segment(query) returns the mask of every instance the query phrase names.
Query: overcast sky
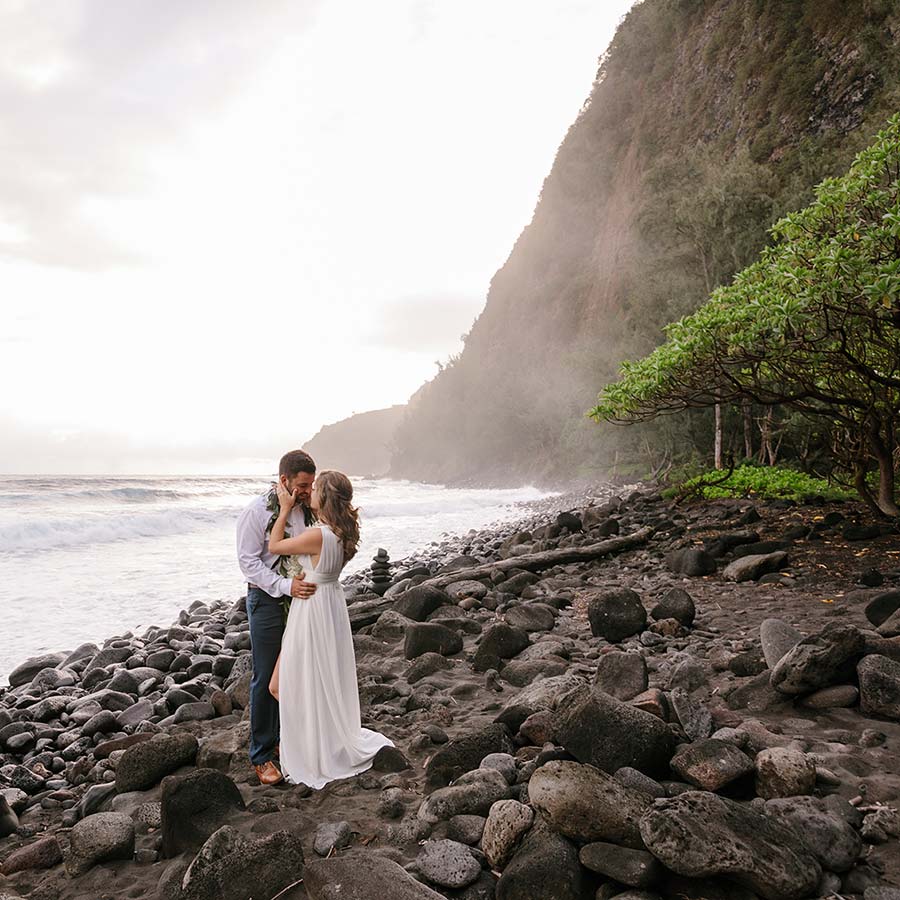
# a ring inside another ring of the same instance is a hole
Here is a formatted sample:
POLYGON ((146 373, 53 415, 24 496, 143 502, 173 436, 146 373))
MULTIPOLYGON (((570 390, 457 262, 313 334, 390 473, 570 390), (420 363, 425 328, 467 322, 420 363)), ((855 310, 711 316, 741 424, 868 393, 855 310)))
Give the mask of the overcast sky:
POLYGON ((234 0, 0 0, 0 458, 0 472, 238 471, 307 440, 322 425, 358 412, 404 402, 455 351, 483 306, 489 282, 530 216, 559 144, 589 93, 599 60, 630 0, 234 0))

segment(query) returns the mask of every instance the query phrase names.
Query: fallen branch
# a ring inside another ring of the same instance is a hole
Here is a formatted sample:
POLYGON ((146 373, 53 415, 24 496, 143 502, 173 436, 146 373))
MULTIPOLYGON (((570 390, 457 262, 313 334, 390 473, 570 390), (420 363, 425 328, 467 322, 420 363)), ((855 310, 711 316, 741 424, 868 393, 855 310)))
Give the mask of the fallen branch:
POLYGON ((302 878, 288 885, 280 891, 271 900, 278 900, 278 898, 282 896, 295 887, 304 883, 302 878))
POLYGON ((619 536, 599 543, 577 547, 568 547, 523 555, 439 575, 421 583, 443 588, 456 581, 485 578, 498 571, 524 570, 533 572, 559 565, 578 562, 586 562, 634 548, 643 545, 653 534, 656 528, 644 527, 629 535, 619 536))

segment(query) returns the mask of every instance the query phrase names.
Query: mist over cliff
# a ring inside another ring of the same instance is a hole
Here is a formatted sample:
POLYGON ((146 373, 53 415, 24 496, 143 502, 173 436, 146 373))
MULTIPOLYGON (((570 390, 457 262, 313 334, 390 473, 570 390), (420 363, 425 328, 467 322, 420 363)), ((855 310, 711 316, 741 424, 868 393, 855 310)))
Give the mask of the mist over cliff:
POLYGON ((390 467, 392 440, 405 408, 399 405, 388 408, 357 414, 333 424, 324 426, 303 447, 315 460, 319 469, 337 469, 348 474, 360 476, 386 474, 390 467))
POLYGON ((429 481, 503 483, 576 481, 612 473, 641 474, 660 445, 704 440, 702 416, 680 417, 625 430, 588 421, 584 415, 604 383, 615 379, 620 361, 646 354, 663 339, 662 327, 697 308, 714 288, 752 261, 767 241, 767 228, 782 214, 808 202, 818 181, 842 171, 900 103, 900 72, 894 64, 900 33, 900 8, 887 0, 644 0, 625 17, 600 65, 591 94, 564 139, 538 199, 534 215, 492 281, 486 304, 460 354, 413 396, 393 438, 391 475, 429 481))

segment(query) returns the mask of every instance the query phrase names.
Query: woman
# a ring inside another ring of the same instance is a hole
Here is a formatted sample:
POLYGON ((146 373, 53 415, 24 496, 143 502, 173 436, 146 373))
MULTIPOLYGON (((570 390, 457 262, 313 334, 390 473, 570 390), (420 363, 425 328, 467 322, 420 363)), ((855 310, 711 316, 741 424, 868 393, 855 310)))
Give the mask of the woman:
POLYGON ((381 734, 361 726, 354 648, 345 596, 338 579, 345 564, 355 555, 359 539, 358 511, 352 506, 352 484, 343 473, 325 470, 316 476, 309 503, 319 522, 299 535, 284 539, 286 520, 298 497, 278 485, 280 512, 270 532, 269 551, 281 555, 298 555, 305 570, 305 580, 318 586, 311 598, 292 600, 279 659, 269 688, 280 701, 280 761, 286 781, 318 789, 333 780, 352 776, 370 768, 377 750, 394 744, 381 734))

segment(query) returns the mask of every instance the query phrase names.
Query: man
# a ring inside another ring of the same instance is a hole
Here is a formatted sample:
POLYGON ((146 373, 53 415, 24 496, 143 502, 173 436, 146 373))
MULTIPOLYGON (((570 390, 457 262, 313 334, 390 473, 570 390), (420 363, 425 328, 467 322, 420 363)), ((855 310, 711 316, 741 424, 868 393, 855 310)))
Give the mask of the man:
MULTIPOLYGON (((282 597, 307 598, 315 592, 316 586, 300 579, 283 577, 277 570, 279 557, 268 552, 269 526, 278 510, 277 501, 271 510, 268 493, 256 497, 242 512, 237 522, 237 549, 240 568, 248 583, 247 602, 253 669, 250 690, 250 759, 261 784, 270 785, 282 782, 283 777, 276 760, 279 737, 279 702, 269 693, 269 685, 280 650, 284 629, 282 597)), ((288 521, 291 535, 296 536, 306 527, 309 500, 316 469, 313 459, 300 449, 284 454, 279 464, 279 480, 286 489, 296 493, 300 502, 293 507, 288 521)))

